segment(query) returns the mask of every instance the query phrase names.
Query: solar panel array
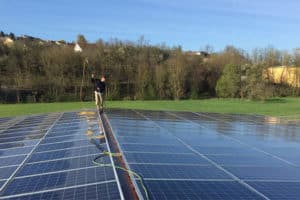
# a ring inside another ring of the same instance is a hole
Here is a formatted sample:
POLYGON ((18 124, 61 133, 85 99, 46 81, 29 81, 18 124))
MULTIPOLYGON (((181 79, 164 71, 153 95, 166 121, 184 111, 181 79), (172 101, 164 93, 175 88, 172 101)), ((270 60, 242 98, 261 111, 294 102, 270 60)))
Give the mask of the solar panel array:
MULTIPOLYGON (((281 199, 300 199, 300 126, 295 125, 269 124, 273 120, 260 116, 235 115, 180 112, 158 112, 127 110, 110 110, 106 112, 125 159, 132 170, 138 173, 143 177, 150 199, 281 199)), ((145 195, 140 183, 136 180, 140 192, 145 195)))
MULTIPOLYGON (((0 119, 0 184, 1 189, 0 199, 123 199, 115 169, 112 167, 97 167, 92 162, 95 157, 101 152, 94 144, 90 143, 86 133, 88 130, 94 134, 100 134, 99 120, 97 112, 90 112, 89 115, 73 112, 68 113, 58 113, 16 118, 4 118, 0 119)), ((100 162, 113 165, 112 157, 103 157, 100 162)), ((101 143, 97 140, 99 146, 108 152, 109 148, 107 143, 101 143)))
MULTIPOLYGON (((180 112, 158 112, 127 110, 110 110, 106 112, 109 119, 125 160, 131 170, 142 176, 150 199, 300 199, 300 126, 296 124, 291 125, 271 124, 275 120, 259 116, 235 115, 180 112)), ((91 162, 100 152, 99 147, 103 150, 109 150, 108 143, 102 143, 98 140, 93 141, 98 147, 91 143, 85 133, 99 134, 102 132, 97 113, 68 112, 12 118, 0 118, 0 199, 123 199, 123 195, 112 158, 108 157, 101 158, 101 163, 109 164, 113 167, 98 167, 91 162)), ((146 198, 145 191, 137 178, 135 184, 139 192, 146 198)))

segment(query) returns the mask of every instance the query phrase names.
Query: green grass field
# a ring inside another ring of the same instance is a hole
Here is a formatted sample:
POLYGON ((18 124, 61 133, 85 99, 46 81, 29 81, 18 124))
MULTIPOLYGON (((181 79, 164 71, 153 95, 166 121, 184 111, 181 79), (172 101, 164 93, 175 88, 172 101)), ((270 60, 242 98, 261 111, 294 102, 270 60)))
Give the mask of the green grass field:
MULTIPOLYGON (((270 99, 266 101, 253 101, 234 99, 216 99, 194 100, 168 101, 106 101, 106 108, 121 108, 134 109, 157 110, 182 111, 198 111, 207 112, 228 113, 251 114, 260 114, 270 116, 285 116, 300 115, 300 98, 279 98, 275 99, 270 99)), ((95 108, 94 102, 70 102, 68 103, 48 103, 26 104, 0 104, 0 117, 24 115, 42 113, 67 111, 91 108, 95 108)))

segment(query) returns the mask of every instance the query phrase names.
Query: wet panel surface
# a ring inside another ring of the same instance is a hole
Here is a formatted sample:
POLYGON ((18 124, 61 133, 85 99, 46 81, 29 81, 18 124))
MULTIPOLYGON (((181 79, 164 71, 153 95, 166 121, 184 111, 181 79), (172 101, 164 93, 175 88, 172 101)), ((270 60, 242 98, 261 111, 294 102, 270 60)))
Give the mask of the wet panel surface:
POLYGON ((13 119, 0 119, 3 128, 0 132, 0 199, 88 199, 121 199, 121 193, 111 160, 108 156, 99 159, 100 163, 107 164, 106 168, 93 165, 94 158, 100 154, 100 150, 107 150, 107 142, 100 144, 100 139, 93 139, 93 145, 90 141, 87 133, 92 134, 96 136, 100 134, 99 121, 98 113, 95 111, 78 112, 58 113, 25 117, 16 120, 5 127, 4 124, 13 119))
MULTIPOLYGON (((143 176, 148 191, 152 199, 287 199, 295 199, 300 194, 297 189, 300 181, 300 166, 298 161, 300 157, 300 125, 275 124, 273 119, 257 115, 235 115, 207 113, 149 111, 123 110, 113 109, 106 112, 113 130, 130 168, 143 176), (285 196, 279 193, 280 189, 272 193, 272 184, 267 184, 274 181, 274 190, 282 185, 284 189, 291 185, 290 189, 285 189, 290 193, 285 196)), ((142 191, 141 184, 137 183, 142 191)))

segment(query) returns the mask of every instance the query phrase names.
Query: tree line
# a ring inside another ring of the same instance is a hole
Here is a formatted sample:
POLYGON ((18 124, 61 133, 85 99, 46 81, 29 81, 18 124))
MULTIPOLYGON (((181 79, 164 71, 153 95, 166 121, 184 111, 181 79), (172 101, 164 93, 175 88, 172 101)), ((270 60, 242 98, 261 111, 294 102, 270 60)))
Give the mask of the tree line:
POLYGON ((193 99, 213 97, 263 99, 273 96, 299 96, 299 89, 283 83, 274 83, 268 74, 264 73, 268 67, 284 65, 289 66, 300 66, 300 53, 296 50, 292 52, 281 51, 271 47, 256 49, 249 53, 233 46, 228 46, 219 52, 214 52, 208 46, 201 55, 184 51, 179 47, 169 47, 162 45, 150 45, 142 38, 135 42, 115 40, 107 41, 99 40, 94 43, 88 43, 83 35, 79 35, 77 41, 83 52, 74 52, 74 44, 62 42, 58 43, 31 39, 16 39, 11 46, 0 43, 0 101, 5 103, 18 102, 42 102, 92 100, 93 96, 90 75, 94 73, 99 76, 105 74, 107 82, 107 89, 106 93, 107 99, 116 100, 193 99))

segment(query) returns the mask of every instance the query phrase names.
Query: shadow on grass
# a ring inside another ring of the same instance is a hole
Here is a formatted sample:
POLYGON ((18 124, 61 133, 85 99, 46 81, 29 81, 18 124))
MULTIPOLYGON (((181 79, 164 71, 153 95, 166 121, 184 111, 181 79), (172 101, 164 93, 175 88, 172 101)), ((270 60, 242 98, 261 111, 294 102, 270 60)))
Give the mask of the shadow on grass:
POLYGON ((287 100, 286 99, 278 98, 273 98, 269 99, 266 99, 265 102, 268 103, 287 103, 287 100))

